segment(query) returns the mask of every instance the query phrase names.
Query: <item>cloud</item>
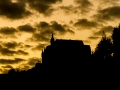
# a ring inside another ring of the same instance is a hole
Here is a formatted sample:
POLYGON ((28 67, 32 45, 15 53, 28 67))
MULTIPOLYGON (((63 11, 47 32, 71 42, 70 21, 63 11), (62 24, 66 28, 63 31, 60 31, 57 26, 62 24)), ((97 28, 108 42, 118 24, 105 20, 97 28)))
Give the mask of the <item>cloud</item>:
POLYGON ((68 15, 75 14, 79 14, 77 15, 81 14, 85 14, 84 15, 90 11, 92 10, 92 8, 93 4, 88 0, 74 0, 74 4, 66 6, 65 5, 63 6, 59 6, 59 10, 62 10, 66 15, 70 14, 68 15))
POLYGON ((69 29, 66 30, 71 34, 75 34, 75 32, 73 30, 69 29))
POLYGON ((51 28, 52 26, 52 29, 60 33, 61 34, 65 34, 66 32, 65 28, 60 24, 59 24, 55 21, 50 22, 52 23, 51 28))
POLYGON ((31 68, 28 64, 26 65, 27 64, 22 64, 17 67, 17 68, 19 71, 28 70, 31 68))
POLYGON ((15 46, 11 47, 12 44, 7 46, 11 48, 5 48, 7 47, 0 46, 0 54, 4 56, 8 56, 19 55, 29 55, 29 53, 22 50, 18 50, 16 51, 15 49, 13 50, 10 49, 13 48, 11 49, 15 48, 15 46))
POLYGON ((10 65, 4 65, 6 66, 2 66, 2 68, 7 68, 12 69, 14 68, 10 65))
POLYGON ((17 36, 16 36, 18 31, 14 28, 12 27, 4 27, 0 28, 0 30, 1 38, 17 38, 17 36))
POLYGON ((97 27, 99 24, 97 22, 91 21, 88 20, 83 18, 84 19, 78 19, 78 21, 74 23, 74 26, 84 28, 86 29, 93 28, 97 27))
POLYGON ((69 14, 77 14, 79 11, 77 7, 72 5, 68 5, 70 6, 59 6, 59 9, 63 11, 64 13, 68 15, 69 14))
POLYGON ((15 28, 11 27, 4 27, 0 29, 0 34, 7 35, 15 34, 17 31, 15 28))
POLYGON ((34 33, 36 29, 34 28, 29 24, 25 24, 25 25, 18 26, 19 31, 31 33, 34 33))
POLYGON ((0 48, 0 51, 1 55, 8 56, 12 56, 17 53, 16 52, 16 51, 8 49, 9 48, 0 48))
POLYGON ((35 42, 39 42, 44 41, 45 42, 50 41, 48 40, 50 39, 45 36, 41 35, 41 33, 36 33, 32 35, 33 36, 29 38, 25 41, 29 41, 32 42, 30 41, 35 42))
POLYGON ((17 20, 17 19, 21 19, 30 15, 32 13, 30 11, 26 10, 26 5, 24 1, 20 0, 19 0, 16 2, 14 3, 10 1, 12 0, 0 0, 0 15, 7 18, 17 20))
POLYGON ((70 28, 69 30, 69 26, 65 24, 64 25, 57 23, 59 22, 53 21, 52 20, 50 27, 53 29, 51 30, 55 30, 52 32, 60 33, 58 34, 63 35, 67 33, 71 33, 74 34, 74 30, 73 32, 70 28))
POLYGON ((29 55, 29 53, 22 50, 18 50, 16 53, 20 55, 29 55))
POLYGON ((50 16, 54 10, 54 7, 53 9, 52 5, 57 3, 58 2, 62 2, 62 0, 27 0, 27 2, 31 8, 39 12, 39 13, 44 15, 45 16, 50 16))
POLYGON ((77 4, 79 9, 80 9, 82 15, 83 14, 87 13, 92 9, 90 8, 94 5, 88 0, 74 0, 75 4, 77 4))
POLYGON ((15 58, 14 60, 10 59, 0 59, 0 64, 16 64, 21 62, 25 60, 21 58, 15 58))
POLYGON ((87 38, 94 40, 101 38, 97 36, 91 36, 87 38))
POLYGON ((27 41, 32 41, 39 42, 37 41, 41 42, 40 41, 48 42, 50 40, 52 32, 53 33, 59 35, 63 35, 67 33, 74 34, 74 33, 75 32, 70 29, 69 28, 67 25, 63 25, 58 23, 59 22, 53 21, 52 21, 49 23, 48 23, 44 21, 41 22, 37 24, 36 25, 37 29, 35 33, 33 33, 32 37, 27 39, 27 41))
POLYGON ((110 6, 114 6, 119 5, 119 0, 98 0, 100 8, 101 7, 110 6))
POLYGON ((40 50, 44 49, 47 45, 48 44, 42 44, 40 43, 33 48, 31 49, 34 50, 40 50))
POLYGON ((47 35, 48 36, 48 35, 51 35, 52 32, 54 32, 54 33, 59 33, 59 34, 66 34, 68 31, 69 33, 73 33, 73 31, 69 29, 69 27, 67 25, 63 25, 55 21, 51 21, 50 23, 48 23, 44 21, 39 23, 37 26, 38 27, 42 35, 47 35), (47 35, 47 34, 49 34, 47 35))
POLYGON ((41 58, 33 57, 29 59, 28 65, 33 66, 39 61, 41 60, 39 59, 41 58))
POLYGON ((41 21, 40 23, 36 25, 38 28, 46 28, 47 27, 48 28, 49 27, 49 23, 45 22, 46 21, 41 21))
MULTIPOLYGON (((28 49, 32 47, 32 45, 25 44, 21 42, 18 43, 16 41, 3 42, 1 41, 0 43, 1 43, 1 46, 0 46, 1 49, 4 50, 8 49, 7 51, 14 51, 15 53, 12 54, 13 56, 14 54, 18 54, 18 55, 28 55, 28 52, 26 52, 22 50, 21 49, 28 49), (17 49, 17 51, 16 50, 17 49), (19 50, 20 49, 20 50, 19 50)), ((2 52, 2 51, 1 52, 2 52)))
POLYGON ((111 6, 113 7, 109 7, 102 9, 98 10, 97 14, 93 15, 93 17, 98 21, 103 21, 101 22, 105 21, 109 21, 113 20, 118 19, 120 18, 120 11, 119 13, 120 9, 120 6, 111 6))
POLYGON ((2 45, 7 48, 10 49, 15 49, 17 47, 21 46, 21 43, 18 43, 14 41, 9 41, 11 42, 3 42, 2 45))
POLYGON ((93 33, 95 34, 93 35, 102 35, 104 30, 105 33, 112 33, 112 32, 114 28, 115 27, 109 26, 105 26, 103 27, 98 31, 93 33))
POLYGON ((31 45, 24 45, 25 48, 31 48, 33 46, 31 45))

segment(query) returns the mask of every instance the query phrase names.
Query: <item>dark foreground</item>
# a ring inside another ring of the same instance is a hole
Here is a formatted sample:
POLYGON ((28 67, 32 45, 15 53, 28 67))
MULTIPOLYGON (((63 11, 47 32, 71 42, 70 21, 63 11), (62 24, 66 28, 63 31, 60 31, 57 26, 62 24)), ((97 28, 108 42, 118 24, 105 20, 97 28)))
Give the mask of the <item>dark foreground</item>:
POLYGON ((17 86, 17 88, 23 89, 25 86, 28 90, 28 88, 32 88, 36 90, 36 89, 40 88, 49 89, 69 89, 83 89, 81 88, 88 89, 92 89, 96 87, 98 88, 102 88, 103 86, 107 86, 107 84, 112 85, 119 81, 120 73, 119 75, 120 69, 120 67, 119 62, 103 63, 96 63, 91 62, 87 63, 83 63, 79 65, 67 65, 61 64, 63 65, 54 65, 46 66, 42 64, 36 64, 36 66, 28 71, 16 72, 13 70, 9 71, 9 74, 3 75, 0 76, 0 80, 6 85, 8 84, 12 84, 14 88, 17 86))

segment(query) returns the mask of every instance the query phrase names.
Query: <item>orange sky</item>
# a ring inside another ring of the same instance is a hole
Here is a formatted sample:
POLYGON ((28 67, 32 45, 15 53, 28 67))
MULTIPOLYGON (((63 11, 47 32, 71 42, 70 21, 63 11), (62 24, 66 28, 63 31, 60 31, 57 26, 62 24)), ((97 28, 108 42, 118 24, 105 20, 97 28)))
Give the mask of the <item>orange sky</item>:
POLYGON ((46 1, 40 0, 4 0, 0 0, 0 40, 1 44, 0 49, 0 67, 1 67, 0 71, 1 73, 13 67, 18 68, 27 69, 33 66, 34 66, 35 62, 41 58, 41 51, 45 46, 49 44, 49 40, 51 36, 51 33, 54 32, 55 34, 55 38, 70 39, 76 39, 83 40, 84 44, 89 44, 90 46, 93 51, 95 47, 99 40, 100 40, 102 31, 104 30, 108 36, 110 35, 114 27, 118 26, 119 22, 120 14, 120 0, 44 0, 46 1))

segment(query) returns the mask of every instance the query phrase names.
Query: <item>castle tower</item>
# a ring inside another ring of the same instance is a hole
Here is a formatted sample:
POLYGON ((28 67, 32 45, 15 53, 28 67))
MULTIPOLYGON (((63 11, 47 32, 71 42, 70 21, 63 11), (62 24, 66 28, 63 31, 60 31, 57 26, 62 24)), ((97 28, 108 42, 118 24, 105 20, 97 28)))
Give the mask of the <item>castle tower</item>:
POLYGON ((50 42, 52 46, 54 42, 54 37, 52 32, 52 36, 50 42))
POLYGON ((44 51, 42 49, 41 57, 43 57, 44 51))
POLYGON ((120 29, 120 22, 118 28, 120 29))

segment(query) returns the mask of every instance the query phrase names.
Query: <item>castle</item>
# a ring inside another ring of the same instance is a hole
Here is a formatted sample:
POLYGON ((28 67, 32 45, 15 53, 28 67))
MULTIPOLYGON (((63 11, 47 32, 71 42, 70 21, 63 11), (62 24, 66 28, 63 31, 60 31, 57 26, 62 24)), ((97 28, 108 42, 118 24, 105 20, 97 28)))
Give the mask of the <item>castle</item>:
POLYGON ((47 46, 42 52, 42 64, 45 65, 58 66, 71 65, 82 64, 82 63, 87 61, 90 60, 91 53, 91 49, 89 45, 84 45, 83 41, 79 40, 71 40, 61 39, 57 39, 55 40, 53 35, 53 33, 50 41, 50 45, 47 46))

